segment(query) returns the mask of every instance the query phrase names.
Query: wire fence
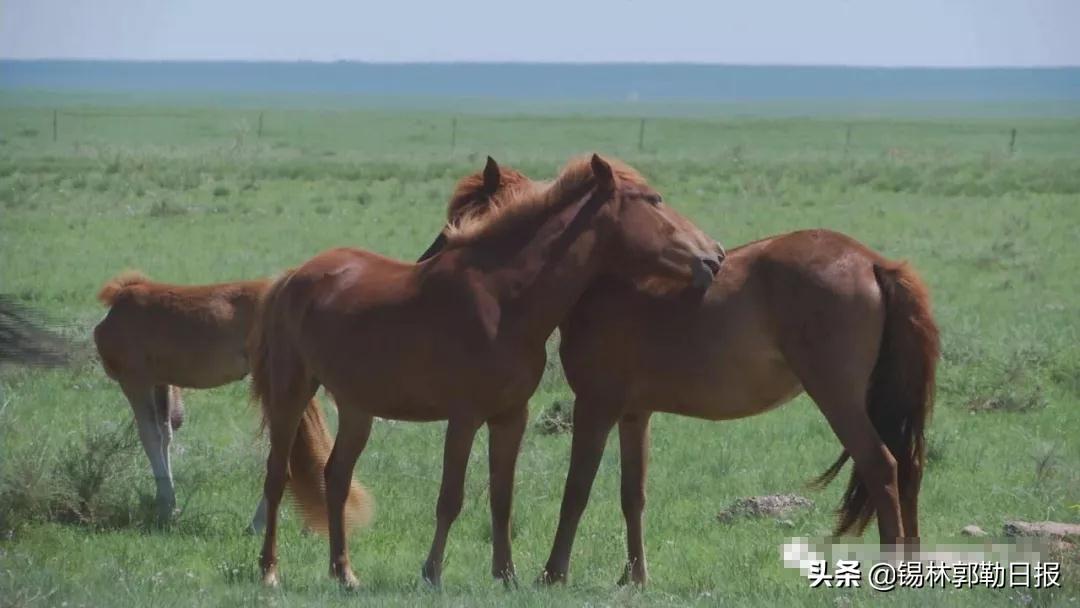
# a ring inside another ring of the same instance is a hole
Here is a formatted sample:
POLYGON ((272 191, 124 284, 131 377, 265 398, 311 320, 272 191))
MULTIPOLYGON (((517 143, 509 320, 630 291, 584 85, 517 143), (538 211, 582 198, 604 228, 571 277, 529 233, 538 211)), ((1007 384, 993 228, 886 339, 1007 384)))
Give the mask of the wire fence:
POLYGON ((137 110, 111 109, 38 109, 0 112, 0 138, 36 144, 178 147, 208 145, 232 147, 254 146, 327 158, 338 155, 384 156, 427 154, 510 154, 514 156, 554 156, 596 150, 625 155, 724 156, 755 158, 860 158, 864 157, 913 158, 949 158, 991 155, 1005 157, 1080 157, 1080 121, 1057 121, 986 119, 963 121, 935 120, 723 117, 673 118, 650 117, 449 115, 415 112, 211 109, 185 110, 137 110))

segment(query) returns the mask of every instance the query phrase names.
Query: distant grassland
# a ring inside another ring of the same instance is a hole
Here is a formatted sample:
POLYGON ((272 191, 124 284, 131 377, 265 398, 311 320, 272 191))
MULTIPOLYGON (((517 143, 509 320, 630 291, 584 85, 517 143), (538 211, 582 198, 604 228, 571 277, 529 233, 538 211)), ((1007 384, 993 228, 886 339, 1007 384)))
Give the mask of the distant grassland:
MULTIPOLYGON (((433 604, 460 605, 709 605, 1014 604, 1028 601, 1019 590, 912 591, 882 595, 866 590, 808 590, 805 580, 780 566, 779 547, 786 537, 827 534, 843 484, 810 495, 817 504, 786 527, 770 520, 718 524, 714 515, 738 497, 794 491, 832 462, 840 446, 806 397, 765 416, 720 424, 656 415, 646 522, 652 586, 640 593, 615 589, 624 549, 618 494, 618 444, 609 445, 574 551, 570 585, 564 589, 506 592, 489 579, 486 438, 477 442, 470 467, 465 511, 452 531, 442 594, 431 593, 416 582, 433 529, 444 424, 378 423, 357 471, 379 504, 375 524, 351 539, 354 566, 367 588, 357 597, 340 594, 326 576, 326 541, 301 535, 295 516, 287 513, 282 542, 283 591, 263 591, 256 583, 258 540, 242 533, 261 487, 265 451, 243 384, 186 394, 188 419, 174 441, 174 467, 182 513, 168 530, 153 526, 151 473, 128 425, 130 409, 90 355, 89 331, 103 313, 93 297, 100 283, 122 269, 137 268, 163 281, 198 283, 271 275, 328 247, 348 244, 411 260, 426 247, 443 222, 445 200, 458 177, 479 169, 488 154, 537 178, 550 178, 571 155, 594 151, 620 156, 641 170, 671 203, 727 246, 806 226, 844 231, 889 256, 910 259, 931 287, 944 349, 922 506, 924 541, 945 543, 971 522, 998 534, 1005 519, 1080 521, 1080 119, 995 118, 991 119, 685 117, 645 119, 623 116, 458 113, 377 109, 265 109, 254 109, 193 104, 93 105, 61 97, 0 97, 0 290, 41 309, 88 354, 72 369, 57 371, 0 370, 0 605, 38 605, 433 604)), ((529 431, 518 465, 514 555, 523 584, 537 575, 550 547, 569 456, 569 437, 529 431)), ((556 402, 571 403, 552 339, 547 374, 530 405, 534 421, 556 402)), ((1080 594, 1075 555, 1067 565, 1064 589, 1032 594, 1036 604, 1076 602, 1080 594)))

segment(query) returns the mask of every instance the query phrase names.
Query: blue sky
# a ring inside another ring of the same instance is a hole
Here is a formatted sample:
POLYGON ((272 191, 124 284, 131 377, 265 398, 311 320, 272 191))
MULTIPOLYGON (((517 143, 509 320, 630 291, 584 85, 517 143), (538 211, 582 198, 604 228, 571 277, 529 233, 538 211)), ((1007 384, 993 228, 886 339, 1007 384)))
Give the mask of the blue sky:
POLYGON ((1001 66, 1080 65, 1080 0, 656 0, 535 0, 527 3, 487 0, 420 2, 405 0, 0 0, 0 58, 190 59, 416 61, 509 61, 596 62, 619 61, 900 66, 1001 66))

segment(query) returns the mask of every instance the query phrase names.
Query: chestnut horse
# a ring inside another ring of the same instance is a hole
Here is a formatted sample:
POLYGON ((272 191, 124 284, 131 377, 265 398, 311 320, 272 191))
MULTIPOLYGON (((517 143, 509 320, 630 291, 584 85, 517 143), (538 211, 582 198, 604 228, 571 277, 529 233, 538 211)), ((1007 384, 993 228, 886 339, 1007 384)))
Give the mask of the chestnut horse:
MULTIPOLYGON (((155 282, 138 273, 126 272, 106 282, 97 297, 110 310, 95 328, 94 338, 105 372, 118 383, 133 409, 140 440, 149 459, 156 481, 158 514, 161 519, 171 517, 176 505, 169 450, 173 431, 182 425, 184 411, 179 388, 213 388, 242 379, 249 371, 246 343, 258 300, 270 282, 259 280, 199 286, 184 286, 155 282)), ((252 523, 253 528, 260 529, 263 509, 260 504, 252 523)))
MULTIPOLYGON (((616 280, 600 280, 585 293, 560 327, 560 355, 568 381, 576 396, 571 462, 555 543, 540 581, 557 582, 566 579, 572 543, 611 428, 618 422, 622 457, 622 505, 627 527, 628 561, 620 583, 645 584, 647 577, 642 523, 650 414, 655 410, 714 420, 741 418, 769 411, 806 391, 822 412, 845 448, 839 459, 815 482, 822 486, 833 479, 849 457, 856 464, 842 501, 836 534, 860 533, 877 513, 881 543, 889 545, 919 536, 917 505, 924 461, 924 431, 932 406, 939 341, 926 287, 908 265, 888 260, 848 236, 825 230, 809 230, 763 239, 729 251, 722 270, 703 295, 689 292, 678 298, 652 296, 616 280)), ((501 180, 520 184, 529 178, 505 168, 501 180)), ((438 251, 438 239, 426 256, 438 251)), ((474 204, 468 213, 483 214, 474 204)))
POLYGON ((271 442, 264 496, 268 501, 266 533, 260 561, 265 585, 278 583, 276 551, 277 511, 287 481, 311 526, 327 522, 330 535, 330 573, 348 587, 358 584, 348 562, 345 523, 356 513, 344 511, 352 470, 367 441, 374 416, 411 421, 448 420, 435 536, 421 574, 433 585, 440 585, 443 555, 450 527, 462 507, 465 469, 476 431, 486 422, 490 435, 490 494, 493 530, 492 574, 508 582, 514 578, 509 526, 515 463, 527 417, 527 402, 544 372, 546 340, 596 275, 613 274, 657 290, 708 285, 719 266, 717 245, 660 200, 660 196, 632 168, 596 157, 573 162, 547 187, 517 189, 487 214, 466 217, 446 229, 443 251, 421 264, 406 264, 358 249, 333 249, 278 278, 263 300, 251 339, 253 393, 261 402, 271 442), (305 406, 321 384, 338 402, 339 430, 326 468, 309 449, 312 440, 330 441, 308 427, 305 406))
MULTIPOLYGON (((173 432, 182 424, 184 412, 179 387, 210 388, 238 381, 248 374, 247 340, 258 299, 270 283, 267 279, 198 286, 185 286, 154 282, 141 274, 128 271, 105 282, 97 298, 111 310, 95 330, 95 340, 107 374, 120 384, 135 413, 140 439, 155 475, 159 516, 167 519, 175 510, 175 490, 171 472, 170 445, 173 432)), ((48 364, 61 360, 57 353, 61 342, 39 330, 4 297, 0 295, 0 361, 6 358, 34 363, 48 364)), ((512 184, 527 184, 527 180, 511 169, 501 171, 489 157, 486 171, 463 179, 449 203, 449 217, 459 220, 467 214, 502 203, 491 198, 511 190, 499 188, 501 178, 512 184)), ((261 533, 265 522, 265 498, 258 504, 249 529, 261 533)), ((446 236, 441 231, 438 242, 442 245, 446 236)), ((321 446, 328 455, 330 446, 321 446)))

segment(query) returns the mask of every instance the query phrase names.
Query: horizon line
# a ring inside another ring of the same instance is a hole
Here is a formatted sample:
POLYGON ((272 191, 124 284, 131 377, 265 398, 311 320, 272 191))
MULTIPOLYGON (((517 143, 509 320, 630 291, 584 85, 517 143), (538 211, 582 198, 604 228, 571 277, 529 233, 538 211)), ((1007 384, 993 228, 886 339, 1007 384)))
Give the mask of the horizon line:
POLYGON ((263 59, 241 58, 119 58, 93 57, 0 57, 0 62, 24 63, 43 62, 122 63, 219 63, 316 64, 320 65, 351 64, 379 66, 401 66, 424 65, 453 66, 465 65, 578 66, 679 66, 712 67, 795 68, 917 70, 1047 70, 1080 69, 1080 64, 957 65, 893 64, 888 65, 828 63, 717 62, 705 61, 658 60, 570 61, 528 60, 375 60, 353 59, 263 59))

